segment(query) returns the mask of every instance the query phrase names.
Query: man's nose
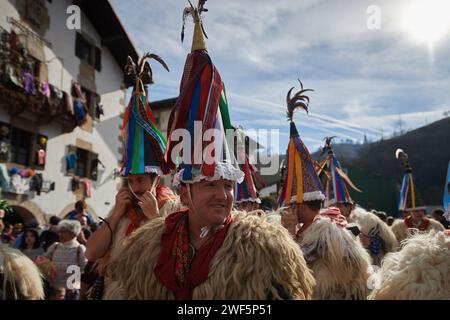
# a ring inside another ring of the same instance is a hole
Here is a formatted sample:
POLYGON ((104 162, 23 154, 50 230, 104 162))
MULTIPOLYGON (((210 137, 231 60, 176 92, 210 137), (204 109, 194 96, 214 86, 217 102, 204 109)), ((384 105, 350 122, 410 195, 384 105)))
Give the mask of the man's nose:
POLYGON ((226 188, 224 186, 220 186, 216 188, 215 189, 214 197, 219 200, 227 200, 228 198, 228 194, 226 188))

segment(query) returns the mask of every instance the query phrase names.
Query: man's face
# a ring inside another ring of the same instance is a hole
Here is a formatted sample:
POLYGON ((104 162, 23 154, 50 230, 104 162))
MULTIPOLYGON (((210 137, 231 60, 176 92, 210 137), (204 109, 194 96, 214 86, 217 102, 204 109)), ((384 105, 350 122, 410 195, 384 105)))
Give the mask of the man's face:
POLYGON ((192 204, 190 203, 187 189, 188 185, 182 185, 181 192, 181 199, 183 203, 188 204, 190 211, 189 215, 195 215, 201 224, 205 226, 210 225, 221 225, 228 215, 230 214, 234 200, 234 184, 231 180, 219 179, 221 180, 207 181, 206 180, 196 183, 190 185, 191 190, 192 204), (191 207, 193 203, 194 208, 191 207))
POLYGON ((21 223, 18 223, 14 224, 14 233, 18 234, 22 232, 23 228, 23 225, 21 223))
POLYGON ((304 208, 305 210, 305 205, 302 203, 292 203, 288 210, 289 210, 291 214, 297 217, 298 221, 298 222, 303 223, 305 222, 305 213, 304 208))
POLYGON ((63 243, 64 243, 71 240, 75 238, 75 235, 72 233, 66 230, 58 230, 57 232, 59 239, 60 242, 63 243))
POLYGON ((244 210, 248 212, 253 210, 253 203, 249 201, 246 201, 244 204, 244 210))
POLYGON ((82 227, 83 225, 84 227, 87 226, 88 223, 87 218, 86 216, 82 215, 83 216, 78 216, 77 219, 80 223, 82 227))
POLYGON ((414 222, 418 222, 422 220, 423 219, 425 214, 424 210, 413 210, 411 214, 412 218, 412 219, 414 222))
MULTIPOLYGON (((151 189, 153 182, 154 179, 158 179, 159 181, 159 177, 148 174, 138 174, 134 175, 129 175, 128 178, 128 185, 129 187, 139 199, 143 194, 151 189)), ((157 183, 156 181, 155 185, 155 187, 157 183)))
POLYGON ((336 206, 341 212, 341 214, 345 216, 347 219, 350 215, 352 210, 352 204, 342 203, 337 203, 336 206))

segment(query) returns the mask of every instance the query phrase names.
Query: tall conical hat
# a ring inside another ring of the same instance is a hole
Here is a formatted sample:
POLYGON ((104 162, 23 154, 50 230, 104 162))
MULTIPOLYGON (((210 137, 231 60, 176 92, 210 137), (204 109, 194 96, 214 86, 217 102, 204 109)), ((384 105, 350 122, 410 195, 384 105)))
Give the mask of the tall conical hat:
POLYGON ((181 82, 179 96, 175 106, 176 110, 169 128, 168 143, 165 159, 172 170, 177 170, 173 182, 174 187, 182 183, 193 183, 203 180, 217 180, 221 178, 240 182, 243 178, 243 174, 237 166, 233 152, 226 138, 226 130, 233 134, 224 84, 217 69, 213 63, 206 49, 201 14, 208 10, 203 7, 205 2, 200 0, 198 6, 194 8, 192 4, 184 10, 182 40, 184 35, 184 19, 191 14, 195 22, 192 49, 187 57, 181 82), (190 146, 184 141, 179 142, 173 133, 178 129, 188 130, 190 146), (182 154, 177 153, 179 143, 183 143, 182 154), (211 132, 215 137, 212 143, 211 132))
POLYGON ((349 187, 359 192, 362 192, 354 184, 343 170, 341 165, 336 156, 331 146, 331 142, 334 137, 325 137, 325 144, 322 150, 322 154, 327 153, 327 158, 319 164, 317 173, 319 177, 323 176, 324 180, 326 200, 325 198, 325 207, 338 203, 344 203, 353 204, 353 200, 349 191, 349 187))
POLYGON ((425 205, 422 199, 418 198, 418 191, 415 185, 415 179, 412 168, 409 162, 409 158, 407 153, 402 150, 403 149, 398 148, 395 153, 396 158, 402 161, 404 168, 404 174, 399 198, 398 211, 407 211, 417 209, 424 209, 425 205))
POLYGON ((153 84, 152 71, 146 59, 154 59, 161 63, 168 72, 169 70, 165 62, 158 56, 147 52, 139 61, 140 62, 136 65, 129 55, 125 70, 125 74, 135 77, 135 84, 130 101, 126 109, 124 114, 122 130, 123 148, 124 151, 121 172, 124 177, 130 174, 136 174, 151 173, 159 175, 168 173, 169 169, 165 162, 164 157, 166 142, 164 137, 157 127, 149 105, 144 83, 153 84))
POLYGON ((258 173, 256 168, 251 162, 249 156, 249 149, 246 145, 246 141, 248 138, 243 130, 237 127, 236 132, 237 139, 236 152, 236 157, 239 161, 239 166, 242 172, 244 172, 244 180, 236 185, 235 203, 252 202, 257 203, 261 203, 261 200, 259 198, 258 190, 265 187, 265 185, 258 173))
POLYGON ((301 108, 308 112, 309 101, 309 97, 304 94, 312 89, 303 89, 303 85, 299 79, 301 90, 291 97, 293 87, 288 91, 287 98, 287 115, 290 122, 290 138, 288 146, 286 159, 287 165, 286 172, 286 176, 283 183, 281 196, 279 200, 279 205, 289 205, 292 203, 300 203, 318 200, 323 201, 325 198, 320 181, 316 173, 315 167, 315 162, 312 158, 307 148, 301 139, 293 119, 294 112, 297 108, 301 108))

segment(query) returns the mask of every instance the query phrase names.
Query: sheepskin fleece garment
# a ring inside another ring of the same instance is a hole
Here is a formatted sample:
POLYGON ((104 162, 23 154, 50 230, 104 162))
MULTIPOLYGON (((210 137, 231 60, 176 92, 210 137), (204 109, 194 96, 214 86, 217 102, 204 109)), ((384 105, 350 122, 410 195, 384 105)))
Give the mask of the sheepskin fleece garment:
MULTIPOLYGON (((391 227, 391 228, 394 233, 396 237, 398 242, 401 244, 401 242, 407 238, 413 233, 418 230, 416 229, 412 229, 408 228, 403 219, 397 219, 399 220, 395 220, 391 227)), ((430 218, 429 220, 429 224, 427 228, 424 232, 427 232, 431 230, 439 231, 443 231, 445 230, 441 223, 435 220, 430 218)))
POLYGON ((362 208, 356 208, 352 213, 350 217, 350 222, 357 224, 363 234, 368 235, 371 230, 378 230, 382 242, 379 254, 373 254, 369 252, 371 256, 372 260, 375 265, 380 266, 382 260, 387 253, 392 252, 397 250, 399 245, 395 235, 389 226, 373 213, 369 212, 362 208))
MULTIPOLYGON (((207 280, 193 289, 192 299, 267 299, 269 293, 275 299, 280 299, 276 285, 282 286, 292 299, 310 299, 314 284, 314 280, 298 246, 285 229, 280 226, 269 223, 256 216, 234 213, 233 221, 222 246, 211 261, 207 280)), ((110 275, 114 282, 109 286, 104 299, 174 299, 174 294, 156 279, 154 272, 161 250, 161 237, 165 230, 164 218, 157 218, 144 225, 128 238, 122 250, 110 266, 110 275)))
POLYGON ((367 281, 370 275, 371 258, 358 239, 353 236, 350 231, 335 224, 332 220, 325 216, 321 216, 314 221, 310 226, 303 231, 298 239, 301 248, 308 264, 313 271, 316 282, 313 294, 313 299, 328 300, 339 300, 366 299, 368 294, 368 285, 367 281))
POLYGON ((430 231, 432 232, 422 234, 418 233, 406 239, 402 248, 400 251, 388 254, 383 261, 381 269, 377 273, 377 278, 375 282, 375 287, 368 299, 391 300, 430 300, 450 300, 450 237, 446 237, 444 232, 430 231))

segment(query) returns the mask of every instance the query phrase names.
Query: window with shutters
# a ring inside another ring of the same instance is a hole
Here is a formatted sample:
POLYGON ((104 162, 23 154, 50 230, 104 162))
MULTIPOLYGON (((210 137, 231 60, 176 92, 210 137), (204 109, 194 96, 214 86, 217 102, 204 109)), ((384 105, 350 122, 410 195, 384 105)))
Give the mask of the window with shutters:
POLYGON ((32 151, 31 149, 32 145, 33 133, 17 128, 13 127, 11 133, 11 146, 10 161, 14 163, 26 166, 30 164, 30 156, 32 151))
POLYGON ((31 131, 24 130, 3 122, 0 122, 0 162, 8 162, 26 167, 32 167, 41 170, 45 170, 46 156, 47 136, 31 131))
POLYGON ((68 146, 68 152, 66 156, 67 166, 67 174, 76 176, 80 178, 87 178, 96 181, 98 177, 98 168, 97 170, 98 162, 98 154, 85 149, 74 146, 70 145, 72 146, 68 146))
POLYGON ((93 67, 98 71, 101 71, 101 49, 97 47, 88 41, 81 33, 77 32, 76 35, 75 53, 77 57, 88 64, 93 67))

